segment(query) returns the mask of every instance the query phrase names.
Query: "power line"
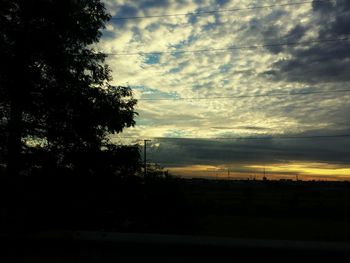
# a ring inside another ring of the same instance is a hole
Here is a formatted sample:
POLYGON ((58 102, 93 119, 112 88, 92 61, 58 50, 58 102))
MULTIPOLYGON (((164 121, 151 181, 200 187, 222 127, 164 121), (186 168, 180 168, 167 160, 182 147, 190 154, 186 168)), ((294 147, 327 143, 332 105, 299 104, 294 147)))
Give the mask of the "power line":
POLYGON ((195 50, 169 50, 163 51, 141 52, 119 53, 105 53, 105 55, 110 56, 125 56, 146 55, 151 55, 174 54, 192 53, 213 52, 218 52, 218 51, 222 52, 235 50, 246 49, 256 49, 266 47, 292 46, 305 45, 317 43, 328 43, 332 42, 345 41, 350 39, 349 37, 345 37, 343 38, 323 39, 306 41, 300 42, 296 42, 274 43, 257 45, 241 46, 236 46, 224 48, 199 49, 195 50))
POLYGON ((168 17, 189 16, 198 16, 217 13, 237 12, 240 11, 249 10, 253 10, 269 8, 288 6, 292 6, 310 4, 317 2, 320 3, 328 3, 331 1, 323 0, 315 0, 313 1, 306 1, 290 3, 278 4, 267 5, 259 6, 246 7, 242 8, 229 9, 225 9, 206 11, 200 11, 189 13, 166 14, 160 15, 137 16, 121 17, 113 17, 109 20, 123 20, 140 19, 157 18, 168 17))
MULTIPOLYGON (((313 139, 334 138, 343 138, 350 137, 350 134, 342 134, 338 135, 316 135, 294 136, 275 136, 253 137, 146 137, 155 140, 267 140, 276 139, 281 140, 288 139, 313 139)), ((136 139, 141 141, 141 139, 137 139, 140 137, 132 136, 122 136, 124 137, 119 137, 119 139, 136 139)))
MULTIPOLYGON (((195 24, 192 22, 173 22, 165 20, 165 21, 158 22, 156 23, 161 23, 162 25, 169 26, 184 26, 189 25, 193 26, 195 24)), ((218 26, 224 25, 230 23, 236 22, 238 20, 236 19, 241 19, 241 17, 239 17, 232 21, 228 21, 218 22, 216 21, 215 23, 209 22, 207 22, 213 25, 218 26)), ((306 14, 302 17, 306 17, 313 16, 313 14, 306 14)), ((340 16, 344 15, 344 13, 339 13, 339 17, 340 16)), ((204 26, 206 25, 202 25, 200 26, 204 26)), ((198 23, 198 21, 195 22, 198 23)))
POLYGON ((183 100, 214 100, 225 99, 246 98, 265 97, 269 97, 290 96, 306 95, 319 94, 327 94, 345 92, 350 92, 350 89, 344 89, 342 90, 318 91, 303 92, 293 93, 275 93, 265 94, 245 95, 228 96, 208 97, 197 97, 177 98, 150 98, 138 99, 136 100, 143 101, 169 101, 174 100, 172 101, 183 100))
MULTIPOLYGON (((182 27, 180 26, 185 26, 189 25, 193 26, 196 23, 198 23, 198 21, 194 22, 173 22, 165 20, 166 21, 157 22, 160 23, 163 25, 172 27, 177 26, 182 27)), ((224 25, 229 23, 233 23, 237 21, 237 19, 241 19, 241 17, 239 17, 232 21, 226 21, 220 22, 216 21, 215 23, 209 22, 207 22, 207 23, 216 27, 219 26, 224 25)), ((312 16, 314 15, 311 13, 309 14, 303 14, 304 19, 307 15, 307 17, 312 16)), ((346 15, 346 13, 342 12, 337 15, 339 17, 346 15)), ((202 27, 206 25, 201 25, 202 27)), ((287 36, 286 38, 288 38, 287 36)))

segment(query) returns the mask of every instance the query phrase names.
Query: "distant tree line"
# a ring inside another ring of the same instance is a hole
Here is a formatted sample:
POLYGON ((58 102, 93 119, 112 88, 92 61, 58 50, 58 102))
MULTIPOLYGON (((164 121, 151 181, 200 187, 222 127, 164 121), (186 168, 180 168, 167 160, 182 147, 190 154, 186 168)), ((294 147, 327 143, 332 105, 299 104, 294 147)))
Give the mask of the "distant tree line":
POLYGON ((138 147, 120 146, 111 143, 110 135, 122 132, 124 128, 134 126, 136 113, 134 109, 136 102, 129 87, 111 86, 111 72, 105 61, 106 56, 93 47, 101 38, 101 31, 110 17, 100 0, 0 0, 0 166, 9 175, 19 175, 24 172, 29 173, 35 171, 53 172, 62 169, 68 169, 87 174, 101 173, 118 174, 135 174, 139 169, 140 156, 138 147))

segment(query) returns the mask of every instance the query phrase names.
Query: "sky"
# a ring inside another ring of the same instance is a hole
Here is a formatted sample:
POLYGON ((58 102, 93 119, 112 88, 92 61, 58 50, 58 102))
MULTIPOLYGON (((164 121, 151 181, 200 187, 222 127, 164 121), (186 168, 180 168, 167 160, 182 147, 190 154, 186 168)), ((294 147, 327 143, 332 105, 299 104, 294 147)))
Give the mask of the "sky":
POLYGON ((350 39, 350 1, 344 0, 330 1, 224 0, 104 0, 105 5, 112 18, 105 28, 98 49, 108 54, 107 62, 111 67, 114 85, 131 86, 138 101, 136 125, 113 137, 115 142, 130 143, 150 139, 147 149, 149 162, 156 162, 175 174, 188 177, 261 178, 264 170, 269 179, 295 179, 297 175, 302 180, 350 180, 350 138, 343 135, 350 135, 350 39))

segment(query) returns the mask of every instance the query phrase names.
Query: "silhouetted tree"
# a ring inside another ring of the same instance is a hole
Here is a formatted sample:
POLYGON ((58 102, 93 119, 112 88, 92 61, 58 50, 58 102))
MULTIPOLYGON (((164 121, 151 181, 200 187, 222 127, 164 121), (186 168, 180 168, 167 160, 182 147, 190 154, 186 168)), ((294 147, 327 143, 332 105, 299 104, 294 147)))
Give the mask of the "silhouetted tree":
POLYGON ((86 150, 79 152, 73 152, 71 156, 68 156, 68 159, 70 159, 74 165, 74 169, 77 173, 85 175, 94 174, 105 176, 115 175, 121 177, 136 175, 141 172, 140 155, 139 146, 123 146, 113 145, 111 144, 101 150, 86 150))
POLYGON ((99 152, 104 146, 107 150, 112 147, 108 139, 109 134, 121 132, 125 127, 134 126, 135 107, 136 102, 129 87, 115 87, 110 85, 111 77, 110 70, 105 63, 105 55, 95 50, 93 46, 101 36, 101 31, 109 17, 100 0, 0 0, 0 105, 1 109, 0 130, 1 135, 0 146, 7 157, 5 161, 9 174, 18 174, 24 163, 23 157, 25 149, 40 148, 50 153, 52 165, 59 167, 73 167, 75 159, 72 155, 84 152, 99 152))
POLYGON ((159 178, 169 178, 169 176, 168 171, 165 171, 163 167, 156 163, 148 163, 147 166, 147 177, 150 178, 154 179, 159 178))

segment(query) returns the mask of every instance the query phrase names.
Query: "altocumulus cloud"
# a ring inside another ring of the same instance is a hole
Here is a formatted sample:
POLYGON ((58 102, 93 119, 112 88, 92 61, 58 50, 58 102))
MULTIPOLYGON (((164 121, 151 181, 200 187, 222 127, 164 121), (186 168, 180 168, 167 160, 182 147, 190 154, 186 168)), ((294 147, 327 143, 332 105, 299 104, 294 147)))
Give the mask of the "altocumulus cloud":
MULTIPOLYGON (((324 40, 345 39, 350 38, 350 2, 346 0, 337 0, 339 1, 319 2, 313 2, 311 13, 312 19, 309 23, 298 23, 284 36, 292 41, 309 40, 310 38, 326 42, 321 44, 316 42, 306 47, 287 47, 277 51, 285 53, 287 58, 281 59, 276 62, 272 65, 274 72, 279 79, 285 79, 289 81, 313 83, 338 82, 348 82, 350 79, 350 40, 338 41, 326 41, 324 40)), ((274 50, 269 51, 276 52, 274 50)))
POLYGON ((345 165, 349 163, 349 138, 326 139, 284 140, 273 139, 273 136, 284 136, 325 135, 349 133, 350 113, 349 92, 332 93, 333 90, 345 89, 348 85, 350 65, 350 41, 345 39, 349 33, 350 4, 347 0, 329 1, 316 1, 298 5, 284 5, 279 1, 200 0, 186 1, 145 1, 105 0, 106 7, 113 16, 104 33, 99 49, 109 54, 108 61, 113 71, 113 84, 134 86, 135 96, 139 98, 137 126, 126 131, 125 136, 148 137, 184 137, 199 138, 259 136, 272 136, 269 140, 227 140, 162 140, 150 151, 154 161, 170 163, 174 166, 205 164, 216 165, 246 163, 282 163, 296 161, 331 163, 345 165), (218 10, 243 9, 247 7, 277 5, 267 8, 182 16, 161 16, 169 14, 180 14, 218 10), (321 94, 274 96, 274 94, 308 93, 315 91, 326 91, 330 93, 321 94), (250 95, 243 98, 199 100, 195 98, 225 97, 250 95), (151 98, 165 98, 170 99, 193 98, 185 100, 141 100, 151 98), (208 50, 199 52, 176 53, 176 51, 208 50), (150 18, 120 19, 115 18, 138 17, 155 16, 150 18), (277 45, 284 43, 305 43, 298 45, 277 45), (228 49, 220 51, 209 51, 208 49, 228 49), (343 39, 338 41, 323 41, 330 39, 343 39), (258 46, 255 48, 238 48, 247 46, 258 46), (270 96, 259 97, 262 93, 270 96))

